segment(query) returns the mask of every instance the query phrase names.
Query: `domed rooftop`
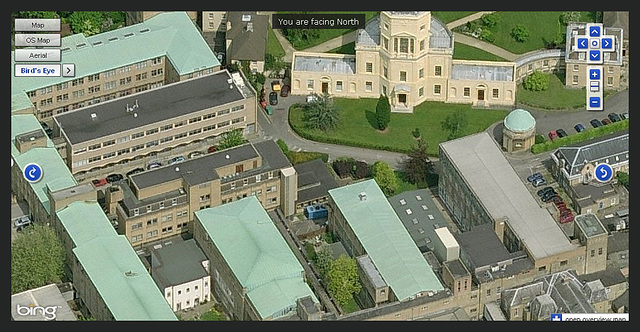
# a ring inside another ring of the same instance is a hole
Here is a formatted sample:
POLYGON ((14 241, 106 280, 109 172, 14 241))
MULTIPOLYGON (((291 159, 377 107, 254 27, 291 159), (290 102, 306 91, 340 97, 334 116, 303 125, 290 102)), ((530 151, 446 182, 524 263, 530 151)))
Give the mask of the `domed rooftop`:
POLYGON ((519 132, 526 131, 532 129, 536 124, 535 118, 527 111, 523 109, 516 109, 511 112, 505 117, 504 122, 504 127, 512 131, 519 132))

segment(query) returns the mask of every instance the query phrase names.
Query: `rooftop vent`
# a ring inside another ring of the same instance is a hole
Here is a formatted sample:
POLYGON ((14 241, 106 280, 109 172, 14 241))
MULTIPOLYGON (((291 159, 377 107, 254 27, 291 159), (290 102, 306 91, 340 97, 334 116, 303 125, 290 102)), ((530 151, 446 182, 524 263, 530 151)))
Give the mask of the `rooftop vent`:
POLYGON ((179 167, 175 167, 175 171, 178 172, 179 172, 180 168, 179 170, 179 167))
POLYGON ((102 41, 99 41, 92 43, 92 45, 97 46, 102 44, 102 41))
POLYGON ((251 19, 251 15, 249 14, 243 14, 242 17, 242 22, 249 22, 251 19))
POLYGON ((123 37, 127 38, 135 35, 133 34, 135 33, 127 33, 123 35, 125 36, 123 37))
POLYGON ((149 32, 151 30, 148 28, 144 28, 146 29, 141 29, 140 32, 141 33, 149 32))
POLYGON ((118 39, 118 37, 112 37, 107 40, 111 42, 113 41, 117 41, 118 39))
POLYGON ((360 192, 358 196, 361 201, 363 201, 367 199, 367 194, 364 192, 360 192))
POLYGON ((227 155, 225 155, 225 159, 230 159, 230 157, 227 153, 227 155))
POLYGON ((80 43, 82 44, 77 44, 76 47, 78 49, 80 49, 86 46, 86 43, 80 43))
POLYGON ((126 271, 125 274, 124 272, 125 276, 129 277, 136 276, 139 274, 136 272, 135 272, 128 270, 130 271, 126 271))
POLYGON ((91 119, 95 121, 96 119, 97 121, 97 114, 95 113, 91 113, 91 119))
POLYGON ((250 32, 253 32, 253 24, 254 23, 250 22, 248 24, 247 22, 246 30, 250 32))

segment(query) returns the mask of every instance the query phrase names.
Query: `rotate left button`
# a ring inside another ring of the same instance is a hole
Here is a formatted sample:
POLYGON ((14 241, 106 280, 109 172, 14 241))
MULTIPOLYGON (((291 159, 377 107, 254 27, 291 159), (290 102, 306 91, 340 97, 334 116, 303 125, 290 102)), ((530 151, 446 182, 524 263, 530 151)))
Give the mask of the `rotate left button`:
POLYGON ((24 167, 23 171, 23 175, 27 181, 33 183, 37 182, 41 180, 43 175, 43 171, 42 169, 38 164, 34 163, 29 163, 24 167))

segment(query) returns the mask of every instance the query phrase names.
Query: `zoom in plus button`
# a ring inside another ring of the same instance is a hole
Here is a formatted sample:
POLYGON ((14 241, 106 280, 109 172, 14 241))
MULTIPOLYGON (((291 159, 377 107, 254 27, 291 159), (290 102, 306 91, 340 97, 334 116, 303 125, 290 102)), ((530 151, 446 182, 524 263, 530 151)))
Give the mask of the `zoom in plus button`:
POLYGON ((37 182, 42 179, 43 173, 42 169, 38 164, 34 163, 31 163, 26 165, 23 171, 24 176, 27 181, 33 183, 37 182))

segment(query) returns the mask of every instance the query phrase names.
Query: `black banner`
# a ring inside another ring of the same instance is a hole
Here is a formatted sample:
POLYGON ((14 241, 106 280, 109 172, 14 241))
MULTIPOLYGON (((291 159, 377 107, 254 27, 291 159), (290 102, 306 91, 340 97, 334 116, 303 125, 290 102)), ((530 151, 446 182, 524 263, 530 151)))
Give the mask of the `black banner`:
POLYGON ((365 27, 365 14, 319 14, 272 14, 272 27, 275 29, 356 29, 365 27))

